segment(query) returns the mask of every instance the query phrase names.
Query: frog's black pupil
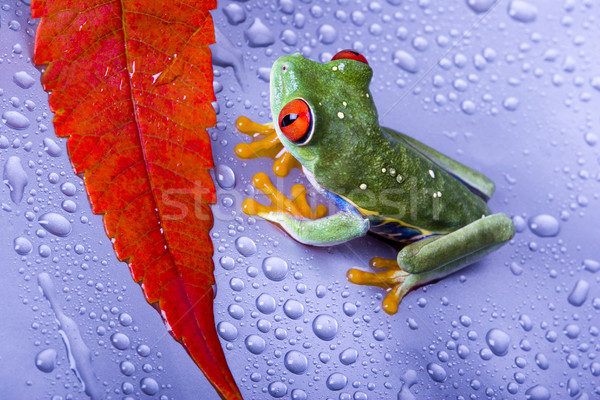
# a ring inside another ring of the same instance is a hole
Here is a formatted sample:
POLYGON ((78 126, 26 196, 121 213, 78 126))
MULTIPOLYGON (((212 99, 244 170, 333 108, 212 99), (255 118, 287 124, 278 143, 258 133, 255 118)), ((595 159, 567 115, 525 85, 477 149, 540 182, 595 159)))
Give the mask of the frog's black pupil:
POLYGON ((286 127, 290 125, 298 118, 298 114, 292 113, 285 115, 281 122, 281 127, 286 127))
POLYGON ((356 56, 357 56, 361 55, 357 52, 352 50, 348 50, 348 51, 356 56))

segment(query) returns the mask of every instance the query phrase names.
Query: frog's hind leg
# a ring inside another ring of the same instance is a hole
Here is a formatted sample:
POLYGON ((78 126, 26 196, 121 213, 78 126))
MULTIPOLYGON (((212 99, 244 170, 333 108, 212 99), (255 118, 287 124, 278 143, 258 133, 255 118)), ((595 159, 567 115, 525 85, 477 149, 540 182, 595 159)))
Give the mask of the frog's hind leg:
POLYGON ((373 285, 389 289, 388 294, 383 302, 384 311, 390 314, 394 314, 403 298, 409 291, 445 277, 475 262, 501 246, 514 236, 514 227, 510 218, 503 214, 495 214, 480 219, 460 229, 445 235, 433 236, 409 245, 402 249, 398 254, 396 266, 384 265, 385 271, 374 273, 363 272, 353 269, 348 272, 348 278, 351 282, 359 284, 373 285))

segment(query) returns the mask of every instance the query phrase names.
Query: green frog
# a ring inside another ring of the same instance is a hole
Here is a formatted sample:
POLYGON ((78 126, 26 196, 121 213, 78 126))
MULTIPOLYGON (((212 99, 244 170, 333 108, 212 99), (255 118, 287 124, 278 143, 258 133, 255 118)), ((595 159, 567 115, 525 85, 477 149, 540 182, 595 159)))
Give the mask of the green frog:
POLYGON ((329 63, 320 63, 309 60, 298 54, 281 57, 274 63, 271 73, 271 107, 277 136, 287 151, 297 159, 311 184, 338 208, 335 213, 314 219, 306 218, 283 211, 263 210, 259 216, 278 225, 300 243, 318 246, 332 246, 364 235, 369 231, 397 243, 401 248, 395 260, 373 259, 372 266, 381 270, 373 273, 352 269, 346 275, 351 282, 378 286, 389 290, 383 301, 383 309, 390 314, 397 312, 400 301, 411 290, 447 276, 480 259, 501 246, 513 237, 515 230, 511 219, 503 213, 492 214, 486 204, 496 188, 494 183, 482 174, 399 132, 379 125, 378 114, 369 87, 373 72, 364 56, 352 50, 345 50, 336 54, 329 63))

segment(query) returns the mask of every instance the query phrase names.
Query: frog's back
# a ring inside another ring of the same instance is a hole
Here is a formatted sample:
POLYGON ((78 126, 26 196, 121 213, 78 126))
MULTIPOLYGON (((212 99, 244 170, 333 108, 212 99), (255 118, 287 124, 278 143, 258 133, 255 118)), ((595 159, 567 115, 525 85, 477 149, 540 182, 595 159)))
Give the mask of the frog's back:
POLYGON ((482 175, 406 136, 386 128, 382 128, 381 135, 370 135, 368 144, 360 149, 366 156, 361 158, 361 164, 358 169, 350 154, 345 161, 347 167, 343 173, 333 176, 329 185, 333 190, 356 206, 358 210, 371 220, 371 231, 400 242, 413 241, 431 235, 451 232, 476 220, 490 213, 486 201, 493 191, 493 183, 482 175), (359 188, 345 193, 340 193, 336 191, 334 181, 342 182, 337 185, 341 188, 348 187, 348 183, 343 183, 346 178, 359 183, 359 188), (479 184, 473 187, 464 180, 474 180, 479 184), (465 169, 454 174, 457 170, 452 163, 465 169))

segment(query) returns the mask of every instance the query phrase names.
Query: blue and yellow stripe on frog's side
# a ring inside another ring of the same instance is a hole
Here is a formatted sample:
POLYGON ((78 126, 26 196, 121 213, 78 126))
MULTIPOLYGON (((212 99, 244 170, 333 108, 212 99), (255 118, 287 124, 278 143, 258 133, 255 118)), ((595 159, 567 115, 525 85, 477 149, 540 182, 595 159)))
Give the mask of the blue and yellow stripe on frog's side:
POLYGON ((437 234, 427 230, 407 223, 398 219, 382 216, 377 212, 365 209, 358 206, 353 202, 344 196, 340 196, 344 200, 354 206, 359 213, 369 219, 370 225, 369 230, 374 233, 394 241, 402 243, 414 242, 437 234))

